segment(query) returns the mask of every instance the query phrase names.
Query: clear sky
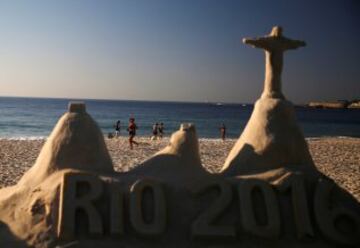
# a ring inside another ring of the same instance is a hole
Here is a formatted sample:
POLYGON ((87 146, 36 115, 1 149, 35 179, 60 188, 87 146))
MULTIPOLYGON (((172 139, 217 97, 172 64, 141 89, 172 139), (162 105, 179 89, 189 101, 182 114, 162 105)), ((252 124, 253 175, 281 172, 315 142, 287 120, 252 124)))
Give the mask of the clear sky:
POLYGON ((1 0, 0 5, 0 96, 21 96, 148 100, 236 102, 252 102, 258 98, 263 87, 264 67, 264 52, 241 44, 242 37, 261 36, 270 32, 272 25, 283 25, 285 37, 306 40, 308 47, 285 53, 285 63, 283 75, 283 89, 287 97, 296 103, 304 103, 310 100, 327 100, 360 98, 360 1, 342 0, 257 1, 225 0, 96 0, 41 0, 1 0))

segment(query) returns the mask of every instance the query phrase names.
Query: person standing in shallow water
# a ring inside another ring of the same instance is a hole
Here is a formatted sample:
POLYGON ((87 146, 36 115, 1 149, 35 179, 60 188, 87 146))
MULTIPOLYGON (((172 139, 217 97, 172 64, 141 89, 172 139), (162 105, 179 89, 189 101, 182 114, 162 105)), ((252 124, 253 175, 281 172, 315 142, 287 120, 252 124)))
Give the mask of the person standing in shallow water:
POLYGON ((134 138, 136 134, 137 125, 135 123, 135 118, 131 117, 129 120, 129 122, 127 130, 129 133, 129 141, 130 149, 133 149, 133 144, 138 145, 138 144, 135 140, 134 142, 134 138))
POLYGON ((224 123, 223 122, 220 128, 221 139, 224 141, 225 141, 226 135, 226 127, 224 123))
POLYGON ((164 132, 164 123, 163 125, 162 121, 158 127, 158 133, 160 140, 163 136, 164 132))
POLYGON ((115 137, 121 136, 120 135, 121 123, 119 119, 114 126, 115 130, 115 137))
POLYGON ((155 123, 152 128, 152 135, 151 140, 153 140, 157 139, 158 135, 158 130, 159 126, 158 123, 155 123))

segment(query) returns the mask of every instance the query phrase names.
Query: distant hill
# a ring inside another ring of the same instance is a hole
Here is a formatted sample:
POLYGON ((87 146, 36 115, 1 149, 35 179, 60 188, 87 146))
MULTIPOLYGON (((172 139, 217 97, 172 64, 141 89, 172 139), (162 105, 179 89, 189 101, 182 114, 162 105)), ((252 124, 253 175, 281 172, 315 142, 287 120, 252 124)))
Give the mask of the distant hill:
POLYGON ((358 99, 350 101, 346 100, 328 101, 316 101, 310 102, 306 105, 309 107, 316 108, 324 108, 335 109, 354 108, 359 108, 360 110, 360 100, 358 99))

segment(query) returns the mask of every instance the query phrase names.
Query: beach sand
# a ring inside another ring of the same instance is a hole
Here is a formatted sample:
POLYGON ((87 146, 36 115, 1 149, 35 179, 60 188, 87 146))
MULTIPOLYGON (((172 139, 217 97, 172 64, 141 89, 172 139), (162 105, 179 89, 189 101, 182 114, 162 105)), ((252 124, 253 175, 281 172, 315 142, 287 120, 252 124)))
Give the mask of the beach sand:
MULTIPOLYGON (((328 176, 335 180, 339 185, 350 192, 360 201, 360 138, 350 138, 329 137, 325 138, 317 138, 307 139, 315 163, 318 169, 328 176)), ((14 185, 20 178, 34 163, 45 140, 14 140, 0 139, 0 187, 14 185)), ((106 143, 114 164, 116 171, 127 171, 139 164, 164 147, 168 144, 169 138, 153 141, 146 137, 136 137, 136 140, 141 144, 133 150, 129 149, 127 137, 122 137, 114 139, 106 139, 106 143)), ((202 162, 206 169, 215 173, 220 170, 229 152, 237 139, 229 139, 224 142, 219 139, 199 139, 201 156, 202 162)))

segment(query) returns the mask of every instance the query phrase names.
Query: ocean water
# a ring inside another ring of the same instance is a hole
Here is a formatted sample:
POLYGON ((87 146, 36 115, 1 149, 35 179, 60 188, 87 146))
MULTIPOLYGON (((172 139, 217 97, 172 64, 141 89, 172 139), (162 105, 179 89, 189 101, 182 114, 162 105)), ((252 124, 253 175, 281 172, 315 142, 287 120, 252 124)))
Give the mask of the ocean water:
MULTIPOLYGON (((113 126, 119 118, 122 126, 121 135, 127 135, 126 128, 129 117, 133 115, 139 128, 137 135, 150 136, 153 123, 162 121, 165 125, 165 135, 169 135, 178 129, 181 123, 190 122, 196 125, 199 137, 206 138, 214 138, 219 137, 219 128, 222 122, 227 126, 227 137, 237 138, 244 128, 252 112, 253 105, 233 104, 195 103, 162 102, 134 101, 92 100, 81 100, 86 102, 87 110, 97 122, 105 135, 113 130, 113 126)), ((25 139, 34 139, 47 137, 62 114, 66 112, 69 99, 14 98, 6 97, 0 97, 0 138, 25 139)), ((354 109, 342 109, 338 110, 322 109, 313 109, 301 107, 296 107, 296 114, 300 125, 306 137, 335 136, 347 136, 360 137, 360 110, 354 109)))

